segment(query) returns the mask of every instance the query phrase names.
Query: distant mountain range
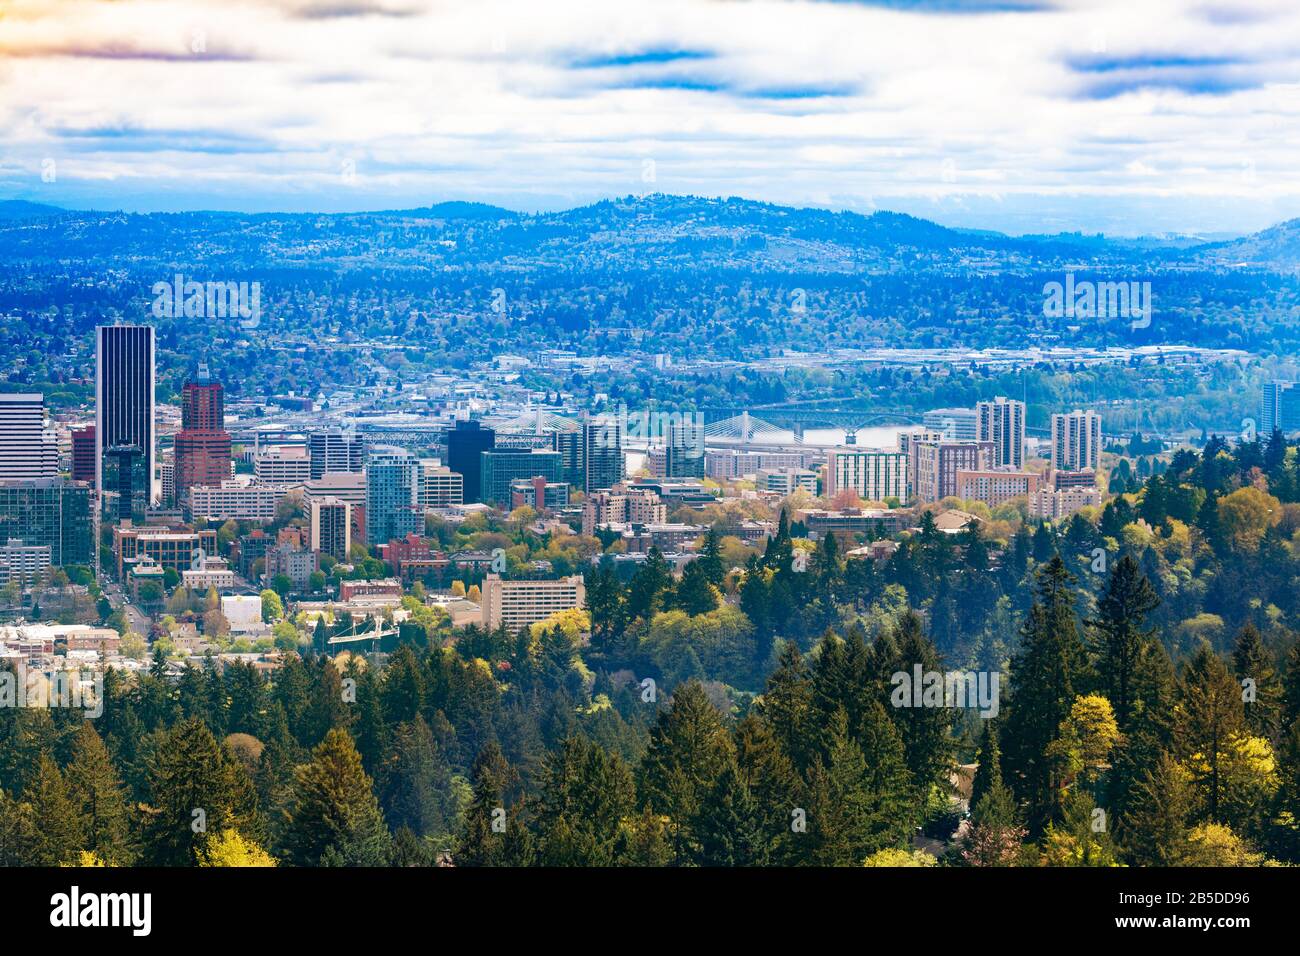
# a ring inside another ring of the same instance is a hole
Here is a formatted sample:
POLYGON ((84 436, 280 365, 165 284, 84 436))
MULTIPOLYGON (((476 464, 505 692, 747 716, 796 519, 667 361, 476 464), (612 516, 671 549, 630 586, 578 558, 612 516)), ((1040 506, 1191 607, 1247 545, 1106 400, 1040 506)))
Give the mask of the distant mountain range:
MULTIPOLYGON (((651 349, 684 356, 765 357, 780 351, 875 347, 1018 348, 1029 344, 1100 345, 1185 344, 1287 354, 1300 350, 1300 220, 1227 241, 1203 242, 1181 236, 1123 239, 1077 234, 1011 237, 998 232, 955 229, 896 212, 859 213, 792 208, 746 200, 652 195, 611 200, 557 212, 523 213, 477 203, 447 202, 420 208, 345 214, 136 213, 73 211, 27 202, 0 203, 0 286, 0 316, 11 316, 12 344, 0 321, 0 347, 30 349, 34 330, 49 325, 52 349, 106 317, 150 318, 155 284, 181 274, 193 280, 259 282, 266 319, 252 339, 312 341, 320 336, 391 339, 466 363, 506 352, 558 347, 596 355, 651 349), (1156 318, 1047 308, 1046 292, 1072 275, 1081 283, 1148 284, 1156 318)), ((164 344, 189 355, 229 331, 224 324, 159 319, 164 344)))
MULTIPOLYGON (((128 214, 70 210, 21 200, 0 201, 0 218, 12 229, 25 221, 62 218, 88 239, 99 224, 121 223, 124 220, 161 227, 162 234, 193 236, 194 228, 205 222, 214 238, 233 229, 255 237, 274 231, 273 223, 300 234, 307 223, 329 223, 336 240, 353 228, 379 225, 396 228, 418 247, 423 224, 436 224, 443 250, 472 232, 484 253, 503 253, 514 260, 561 264, 566 255, 578 261, 591 256, 630 264, 694 259, 699 265, 752 267, 780 270, 822 269, 831 272, 946 258, 950 266, 1021 268, 1077 261, 1095 267, 1111 264, 1187 267, 1253 268, 1287 274, 1300 268, 1300 220, 1296 219, 1244 237, 1208 243, 1191 237, 1110 238, 1083 234, 1025 235, 1018 238, 987 230, 954 229, 905 214, 882 211, 867 215, 739 200, 660 195, 614 199, 568 210, 530 215, 478 202, 445 202, 411 209, 338 214, 240 214, 226 212, 128 214)), ((327 259, 331 242, 318 249, 327 259)), ((17 250, 0 241, 0 252, 17 250)), ((143 230, 160 239, 158 227, 143 230)))

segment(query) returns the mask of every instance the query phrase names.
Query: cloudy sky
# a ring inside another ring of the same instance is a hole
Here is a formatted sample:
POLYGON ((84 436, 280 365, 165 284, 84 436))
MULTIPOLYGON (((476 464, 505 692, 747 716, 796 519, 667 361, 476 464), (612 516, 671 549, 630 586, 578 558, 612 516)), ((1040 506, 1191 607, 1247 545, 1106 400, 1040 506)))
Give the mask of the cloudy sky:
POLYGON ((1122 234, 1247 231, 1300 215, 1300 7, 1294 0, 752 0, 0 0, 0 195, 78 207, 133 209, 350 210, 417 206, 448 199, 475 199, 524 210, 562 208, 604 197, 652 191, 743 196, 776 202, 858 210, 897 209, 951 224, 1019 232, 1076 229, 1122 234))

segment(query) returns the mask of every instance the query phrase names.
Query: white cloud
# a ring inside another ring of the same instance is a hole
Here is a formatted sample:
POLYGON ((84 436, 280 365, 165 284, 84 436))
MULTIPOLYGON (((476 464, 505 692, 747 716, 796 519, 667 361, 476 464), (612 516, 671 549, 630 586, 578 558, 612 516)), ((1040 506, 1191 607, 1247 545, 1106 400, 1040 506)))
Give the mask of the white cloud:
POLYGON ((656 189, 858 208, 900 208, 963 223, 1030 229, 1035 207, 1065 226, 1126 231, 1252 228, 1300 211, 1300 170, 1294 162, 1300 91, 1300 11, 1285 1, 1212 6, 1195 0, 1077 0, 1046 9, 986 14, 916 13, 864 3, 683 0, 438 2, 434 0, 15 0, 7 6, 0 38, 0 131, 7 146, 0 193, 65 204, 154 208, 356 209, 473 197, 533 209, 639 191, 643 158, 656 160, 656 189), (59 161, 57 182, 40 181, 45 157, 59 161), (355 164, 355 180, 339 175, 346 161, 355 164))

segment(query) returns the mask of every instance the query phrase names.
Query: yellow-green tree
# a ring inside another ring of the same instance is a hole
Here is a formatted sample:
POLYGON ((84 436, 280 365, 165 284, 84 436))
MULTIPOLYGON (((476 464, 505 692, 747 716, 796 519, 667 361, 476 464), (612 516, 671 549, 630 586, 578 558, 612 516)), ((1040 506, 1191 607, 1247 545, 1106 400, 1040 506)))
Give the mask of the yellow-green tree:
POLYGON ((247 839, 234 829, 226 829, 208 839, 196 852, 197 865, 201 867, 274 867, 278 862, 253 841, 247 839))

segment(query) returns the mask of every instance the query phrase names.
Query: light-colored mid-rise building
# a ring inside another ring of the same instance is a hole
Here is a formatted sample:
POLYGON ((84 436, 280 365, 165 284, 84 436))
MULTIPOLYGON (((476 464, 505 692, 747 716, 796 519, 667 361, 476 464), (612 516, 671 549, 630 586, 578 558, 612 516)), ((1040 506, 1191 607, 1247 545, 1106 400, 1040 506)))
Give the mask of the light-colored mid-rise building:
POLYGON ((304 503, 316 498, 336 498, 344 501, 355 507, 364 507, 366 500, 366 474, 362 473, 328 473, 318 479, 311 479, 303 485, 304 503))
POLYGON ((922 417, 923 425, 930 430, 940 432, 943 440, 951 442, 967 442, 977 440, 978 430, 978 420, 976 410, 972 408, 941 408, 926 412, 922 417))
POLYGON ((442 465, 438 459, 421 459, 419 463, 420 471, 418 497, 418 505, 424 509, 442 509, 463 503, 463 476, 442 465))
POLYGON ((261 483, 278 488, 286 488, 304 485, 311 477, 311 460, 306 448, 299 446, 283 446, 263 452, 254 458, 254 474, 261 483))
POLYGON ((52 562, 52 548, 47 545, 26 544, 22 539, 10 538, 4 545, 0 545, 0 585, 14 583, 20 586, 38 581, 50 569, 52 562))
POLYGON ((185 506, 193 518, 204 518, 211 521, 240 520, 263 522, 275 520, 278 503, 285 495, 285 488, 243 478, 224 481, 219 487, 199 485, 189 488, 186 494, 185 506))
POLYGON ((597 528, 612 525, 637 524, 661 524, 667 522, 667 506, 653 490, 628 487, 620 484, 607 491, 593 491, 584 498, 582 524, 583 534, 592 535, 597 528))
POLYGON ((908 496, 908 458, 902 451, 845 448, 832 450, 828 455, 826 475, 826 496, 832 498, 844 490, 854 490, 863 500, 883 502, 890 498, 906 500, 908 496))
POLYGON ((181 572, 182 584, 192 591, 206 592, 210 588, 220 591, 234 589, 236 582, 236 574, 225 559, 205 556, 192 567, 181 572))
POLYGON ((760 471, 773 471, 785 469, 807 469, 813 456, 806 452, 749 452, 736 449, 705 450, 705 473, 709 478, 729 480, 756 474, 760 471))
POLYGON ((560 611, 585 607, 585 587, 582 577, 578 575, 558 580, 502 580, 499 575, 489 574, 484 580, 482 591, 485 627, 491 630, 503 626, 511 632, 543 620, 560 611))
POLYGON ((989 470, 959 470, 956 475, 956 496, 965 500, 981 501, 991 506, 996 506, 1014 498, 1032 495, 1039 489, 1041 476, 1033 472, 993 469, 989 470))
POLYGON ((0 480, 25 480, 55 478, 59 473, 59 451, 57 435, 48 425, 42 393, 0 394, 0 480))
POLYGON ((915 495, 917 485, 917 477, 915 468, 916 460, 913 451, 914 445, 920 442, 939 443, 945 441, 973 440, 973 431, 970 439, 954 439, 945 431, 924 426, 905 429, 899 432, 897 439, 898 450, 906 456, 907 480, 908 495, 915 495))
POLYGON ((801 488, 816 496, 818 484, 818 476, 816 472, 806 469, 787 468, 774 470, 760 470, 757 475, 756 486, 760 490, 788 495, 801 488))
POLYGON ((1055 489, 1044 487, 1029 497, 1029 512, 1031 517, 1056 520, 1061 520, 1069 517, 1084 507, 1098 507, 1101 503, 1101 492, 1096 487, 1075 487, 1060 489, 1055 489))
POLYGON ((221 597, 221 610, 233 633, 258 633, 268 629, 269 625, 264 624, 262 618, 262 602, 260 596, 250 595, 228 595, 221 597))

